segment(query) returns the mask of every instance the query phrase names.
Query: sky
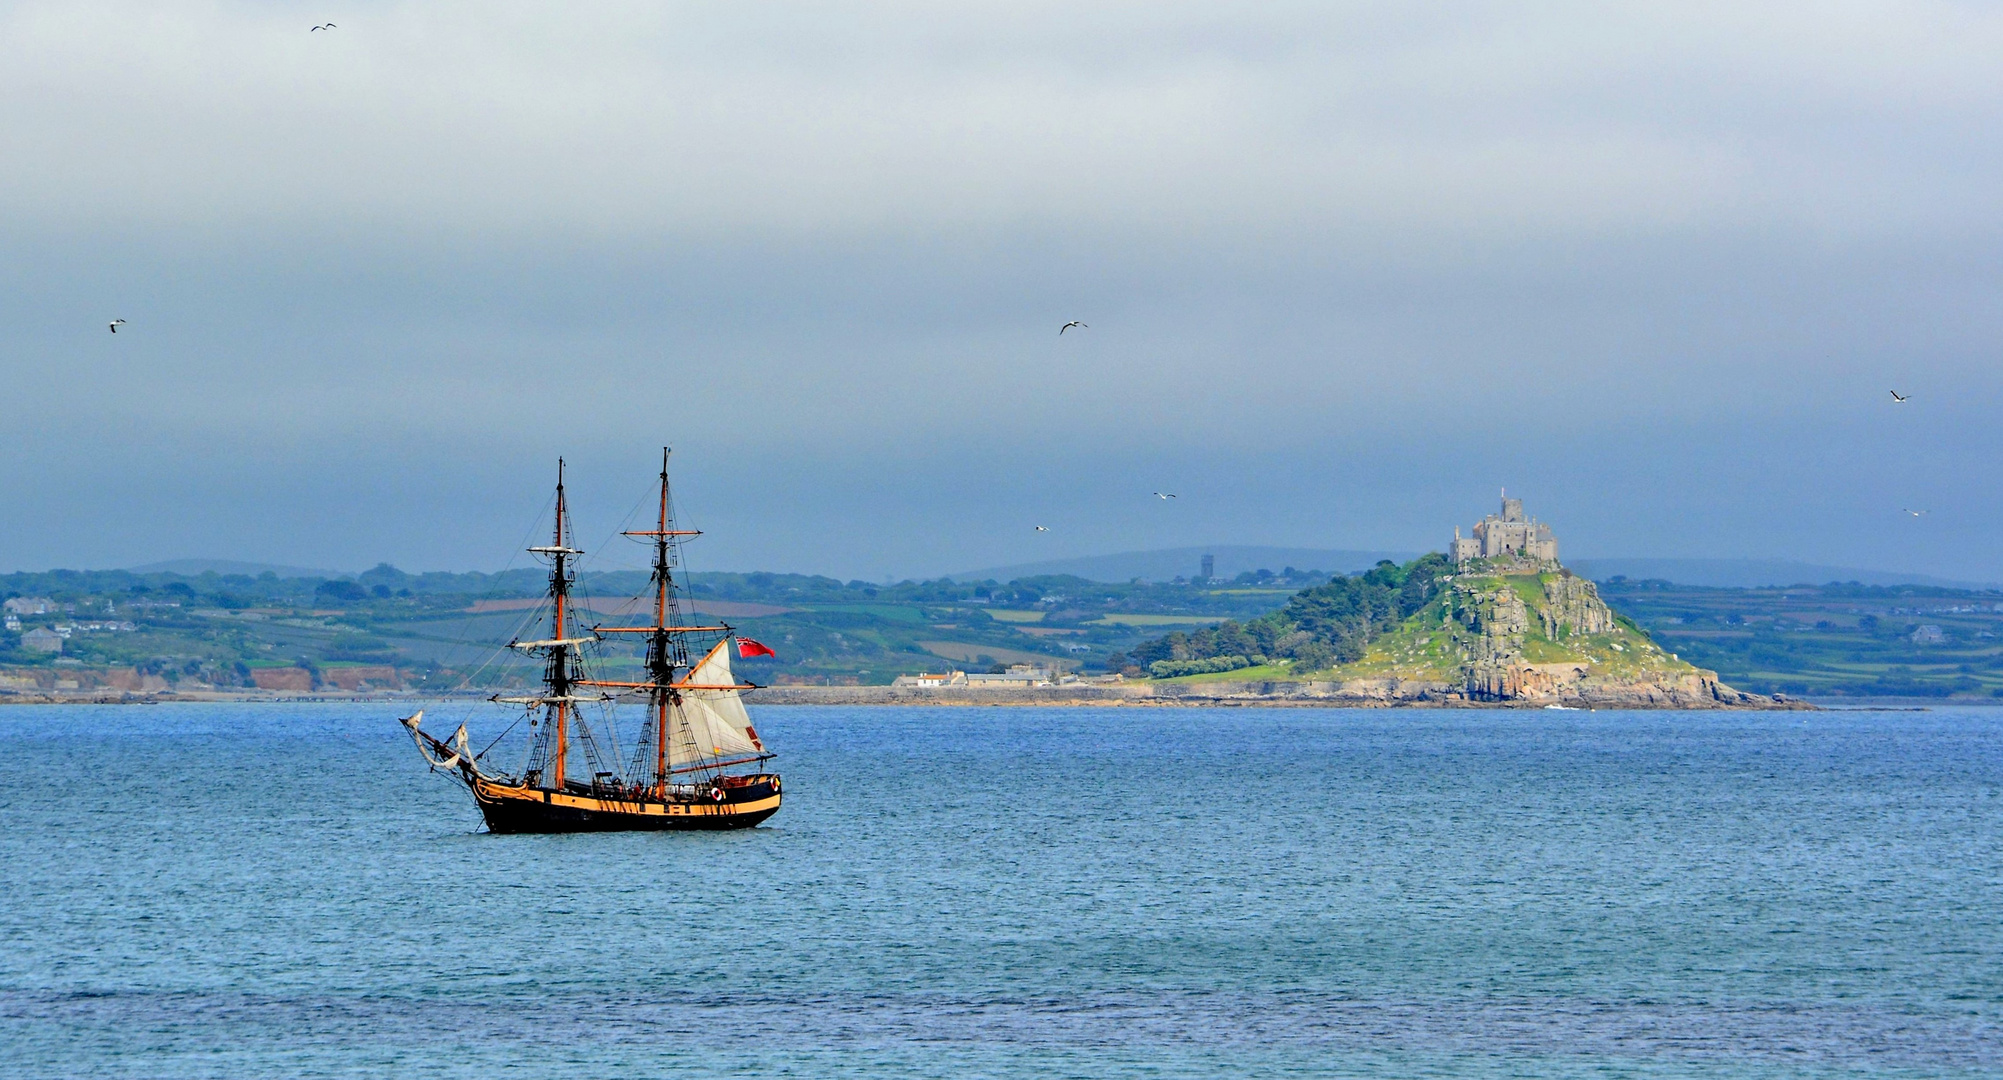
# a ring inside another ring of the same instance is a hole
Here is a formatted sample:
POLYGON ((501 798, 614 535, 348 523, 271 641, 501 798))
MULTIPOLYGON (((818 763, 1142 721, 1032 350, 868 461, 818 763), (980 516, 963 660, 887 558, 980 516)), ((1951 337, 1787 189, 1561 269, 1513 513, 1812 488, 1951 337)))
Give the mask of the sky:
POLYGON ((2003 8, 1970 3, 984 3, 331 3, 16 3, 0 6, 0 569, 101 568, 196 557, 336 568, 489 569, 518 564, 564 456, 584 546, 638 561, 609 537, 644 500, 668 444, 693 565, 884 579, 1081 555, 1206 544, 1436 550, 1510 490, 1578 557, 1775 558, 2003 581, 2003 486, 1995 483, 2003 347, 2003 8))

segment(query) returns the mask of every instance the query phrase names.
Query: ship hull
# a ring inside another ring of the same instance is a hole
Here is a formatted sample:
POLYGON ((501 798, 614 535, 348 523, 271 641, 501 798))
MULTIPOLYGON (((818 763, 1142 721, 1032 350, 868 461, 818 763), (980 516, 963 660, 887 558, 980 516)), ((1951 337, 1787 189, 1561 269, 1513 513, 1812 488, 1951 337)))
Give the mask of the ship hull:
POLYGON ((743 829, 754 827, 776 813, 782 801, 778 776, 731 777, 732 784, 719 788, 723 799, 705 796, 690 800, 606 797, 593 793, 504 786, 481 780, 474 785, 474 795, 491 833, 502 834, 743 829))

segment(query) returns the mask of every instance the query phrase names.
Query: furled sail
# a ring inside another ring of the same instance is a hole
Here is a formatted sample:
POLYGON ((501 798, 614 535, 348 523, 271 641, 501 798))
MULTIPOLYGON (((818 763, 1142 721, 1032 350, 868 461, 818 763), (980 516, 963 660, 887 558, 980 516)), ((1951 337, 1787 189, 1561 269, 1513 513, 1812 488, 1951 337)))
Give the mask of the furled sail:
MULTIPOLYGON (((690 754, 696 760, 765 752, 736 689, 684 689, 681 694, 680 714, 687 735, 671 741, 671 756, 680 758, 690 754)), ((725 638, 678 685, 688 687, 731 687, 737 685, 728 660, 729 639, 725 638)))
POLYGON ((423 709, 401 721, 411 733, 420 752, 434 768, 452 770, 463 762, 471 764, 471 757, 467 742, 468 738, 465 725, 461 724, 449 741, 443 742, 433 739, 421 732, 420 727, 424 714, 423 709), (436 755, 427 747, 427 743, 441 751, 443 756, 436 755))

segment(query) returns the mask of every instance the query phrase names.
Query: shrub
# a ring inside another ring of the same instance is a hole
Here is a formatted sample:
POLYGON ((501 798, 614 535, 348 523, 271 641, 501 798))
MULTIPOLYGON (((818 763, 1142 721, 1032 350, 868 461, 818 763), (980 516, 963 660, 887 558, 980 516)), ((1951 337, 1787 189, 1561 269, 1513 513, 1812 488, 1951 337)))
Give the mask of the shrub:
POLYGON ((1243 655, 1232 655, 1199 660, 1163 660, 1152 663, 1148 669, 1154 678, 1171 678, 1189 675, 1230 671, 1253 666, 1252 660, 1243 655))

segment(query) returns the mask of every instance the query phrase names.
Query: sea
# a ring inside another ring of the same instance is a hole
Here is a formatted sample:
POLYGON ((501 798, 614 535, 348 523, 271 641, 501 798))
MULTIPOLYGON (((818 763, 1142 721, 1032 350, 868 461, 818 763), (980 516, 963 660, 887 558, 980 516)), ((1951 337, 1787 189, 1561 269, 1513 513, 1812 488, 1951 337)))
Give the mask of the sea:
MULTIPOLYGON (((2003 1074, 2003 710, 1752 712, 752 707, 785 781, 785 808, 762 828, 726 834, 486 835, 465 790, 424 766, 389 705, 168 705, 0 709, 0 1075, 11 1077, 1995 1077, 2003 1074)), ((431 704, 425 726, 444 734, 468 717, 476 746, 502 733, 486 708, 431 704)))

